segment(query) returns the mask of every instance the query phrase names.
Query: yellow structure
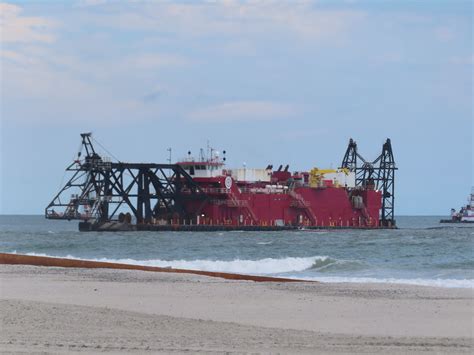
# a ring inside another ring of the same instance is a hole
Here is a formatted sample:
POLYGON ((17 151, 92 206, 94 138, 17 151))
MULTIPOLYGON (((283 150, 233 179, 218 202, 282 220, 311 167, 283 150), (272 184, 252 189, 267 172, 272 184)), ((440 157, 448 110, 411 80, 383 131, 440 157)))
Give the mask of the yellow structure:
POLYGON ((342 173, 346 176, 348 176, 350 172, 348 168, 334 169, 319 169, 316 167, 309 172, 309 182, 310 186, 315 188, 320 187, 324 187, 323 180, 325 180, 326 175, 330 175, 326 178, 333 180, 333 185, 336 187, 340 187, 340 181, 336 177, 342 173))

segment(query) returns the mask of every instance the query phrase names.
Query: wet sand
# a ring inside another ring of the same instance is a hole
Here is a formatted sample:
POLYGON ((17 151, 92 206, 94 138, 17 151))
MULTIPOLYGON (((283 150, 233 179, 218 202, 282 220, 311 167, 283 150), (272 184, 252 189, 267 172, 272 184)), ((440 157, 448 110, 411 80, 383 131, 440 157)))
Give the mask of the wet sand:
POLYGON ((35 352, 58 353, 80 352, 89 353, 196 353, 348 353, 424 353, 428 352, 449 353, 469 353, 473 351, 474 302, 472 290, 380 284, 258 283, 250 281, 234 281, 196 275, 157 273, 141 271, 43 267, 15 265, 0 265, 0 348, 3 353, 28 353, 35 352))

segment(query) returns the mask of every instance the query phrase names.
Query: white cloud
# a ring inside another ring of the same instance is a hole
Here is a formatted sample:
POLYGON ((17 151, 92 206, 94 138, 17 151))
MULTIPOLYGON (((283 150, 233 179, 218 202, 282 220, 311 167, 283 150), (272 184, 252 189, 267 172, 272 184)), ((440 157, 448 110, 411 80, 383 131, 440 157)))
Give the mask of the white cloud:
POLYGON ((82 7, 97 6, 106 4, 109 1, 105 0, 80 0, 76 3, 78 7, 82 7))
POLYGON ((291 105, 287 104, 269 101, 239 101, 235 102, 227 102, 204 108, 199 109, 193 112, 188 115, 189 120, 197 122, 225 122, 244 121, 267 120, 277 119, 290 116, 296 113, 296 111, 291 105))
POLYGON ((0 3, 0 35, 2 43, 17 42, 21 42, 25 43, 30 42, 44 42, 49 43, 55 41, 55 36, 50 32, 56 25, 56 23, 43 17, 30 17, 21 15, 22 8, 18 6, 6 3, 0 3))
POLYGON ((9 112, 14 108, 15 115, 9 115, 5 113, 2 119, 6 122, 33 124, 59 124, 84 123, 103 124, 118 123, 124 120, 142 120, 156 114, 156 108, 148 109, 140 96, 117 90, 117 82, 110 83, 91 79, 92 74, 80 63, 70 58, 52 55, 49 51, 43 51, 37 48, 26 48, 23 53, 10 50, 1 52, 1 64, 2 83, 1 87, 5 100, 3 106, 4 112, 9 112))
POLYGON ((1 50, 0 52, 0 56, 1 60, 7 60, 15 63, 21 65, 25 65, 30 64, 34 62, 34 59, 23 54, 17 51, 9 50, 1 50))
POLYGON ((248 1, 244 2, 230 1, 201 3, 197 2, 182 3, 170 2, 149 3, 144 1, 140 6, 124 7, 122 11, 115 11, 89 16, 96 25, 131 30, 161 31, 188 37, 224 35, 270 35, 280 37, 284 35, 294 35, 309 39, 333 39, 338 36, 349 31, 355 25, 364 20, 366 16, 365 12, 350 10, 324 10, 314 8, 313 2, 303 1, 286 2, 276 1, 248 1))

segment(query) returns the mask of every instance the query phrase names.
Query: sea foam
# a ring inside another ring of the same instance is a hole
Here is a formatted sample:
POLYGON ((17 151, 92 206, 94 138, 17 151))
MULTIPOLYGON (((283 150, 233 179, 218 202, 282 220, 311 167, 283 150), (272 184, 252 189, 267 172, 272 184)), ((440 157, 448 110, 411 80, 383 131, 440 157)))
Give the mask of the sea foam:
POLYGON ((275 274, 293 272, 299 272, 313 268, 325 263, 330 258, 326 256, 300 257, 272 258, 267 258, 256 260, 243 260, 239 259, 229 260, 209 260, 205 259, 189 260, 163 260, 159 259, 141 260, 132 259, 128 258, 124 259, 98 258, 81 258, 70 255, 64 256, 53 256, 40 253, 26 253, 26 255, 62 258, 103 262, 129 264, 146 266, 167 267, 182 269, 187 269, 208 271, 237 273, 260 274, 275 274))
POLYGON ((322 271, 328 266, 344 264, 351 261, 343 261, 324 256, 300 257, 272 258, 267 258, 256 260, 242 260, 238 259, 226 261, 222 260, 165 260, 157 259, 147 260, 98 258, 81 258, 70 255, 64 256, 54 256, 41 253, 26 253, 26 255, 72 259, 148 266, 167 267, 182 269, 223 272, 246 274, 269 275, 285 274, 285 277, 306 280, 334 283, 376 283, 399 284, 439 287, 450 288, 474 288, 474 279, 410 278, 358 277, 324 276, 310 276, 298 273, 308 270, 313 270, 322 271))

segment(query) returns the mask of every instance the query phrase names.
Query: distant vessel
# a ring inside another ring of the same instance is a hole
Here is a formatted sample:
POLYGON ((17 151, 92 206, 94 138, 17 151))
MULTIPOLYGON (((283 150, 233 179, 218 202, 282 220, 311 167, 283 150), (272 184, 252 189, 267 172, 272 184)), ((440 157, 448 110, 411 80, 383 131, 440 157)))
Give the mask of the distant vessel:
POLYGON ((458 213, 453 207, 451 210, 451 219, 441 220, 440 223, 474 223, 474 187, 472 187, 470 196, 468 199, 468 204, 462 207, 458 213))

